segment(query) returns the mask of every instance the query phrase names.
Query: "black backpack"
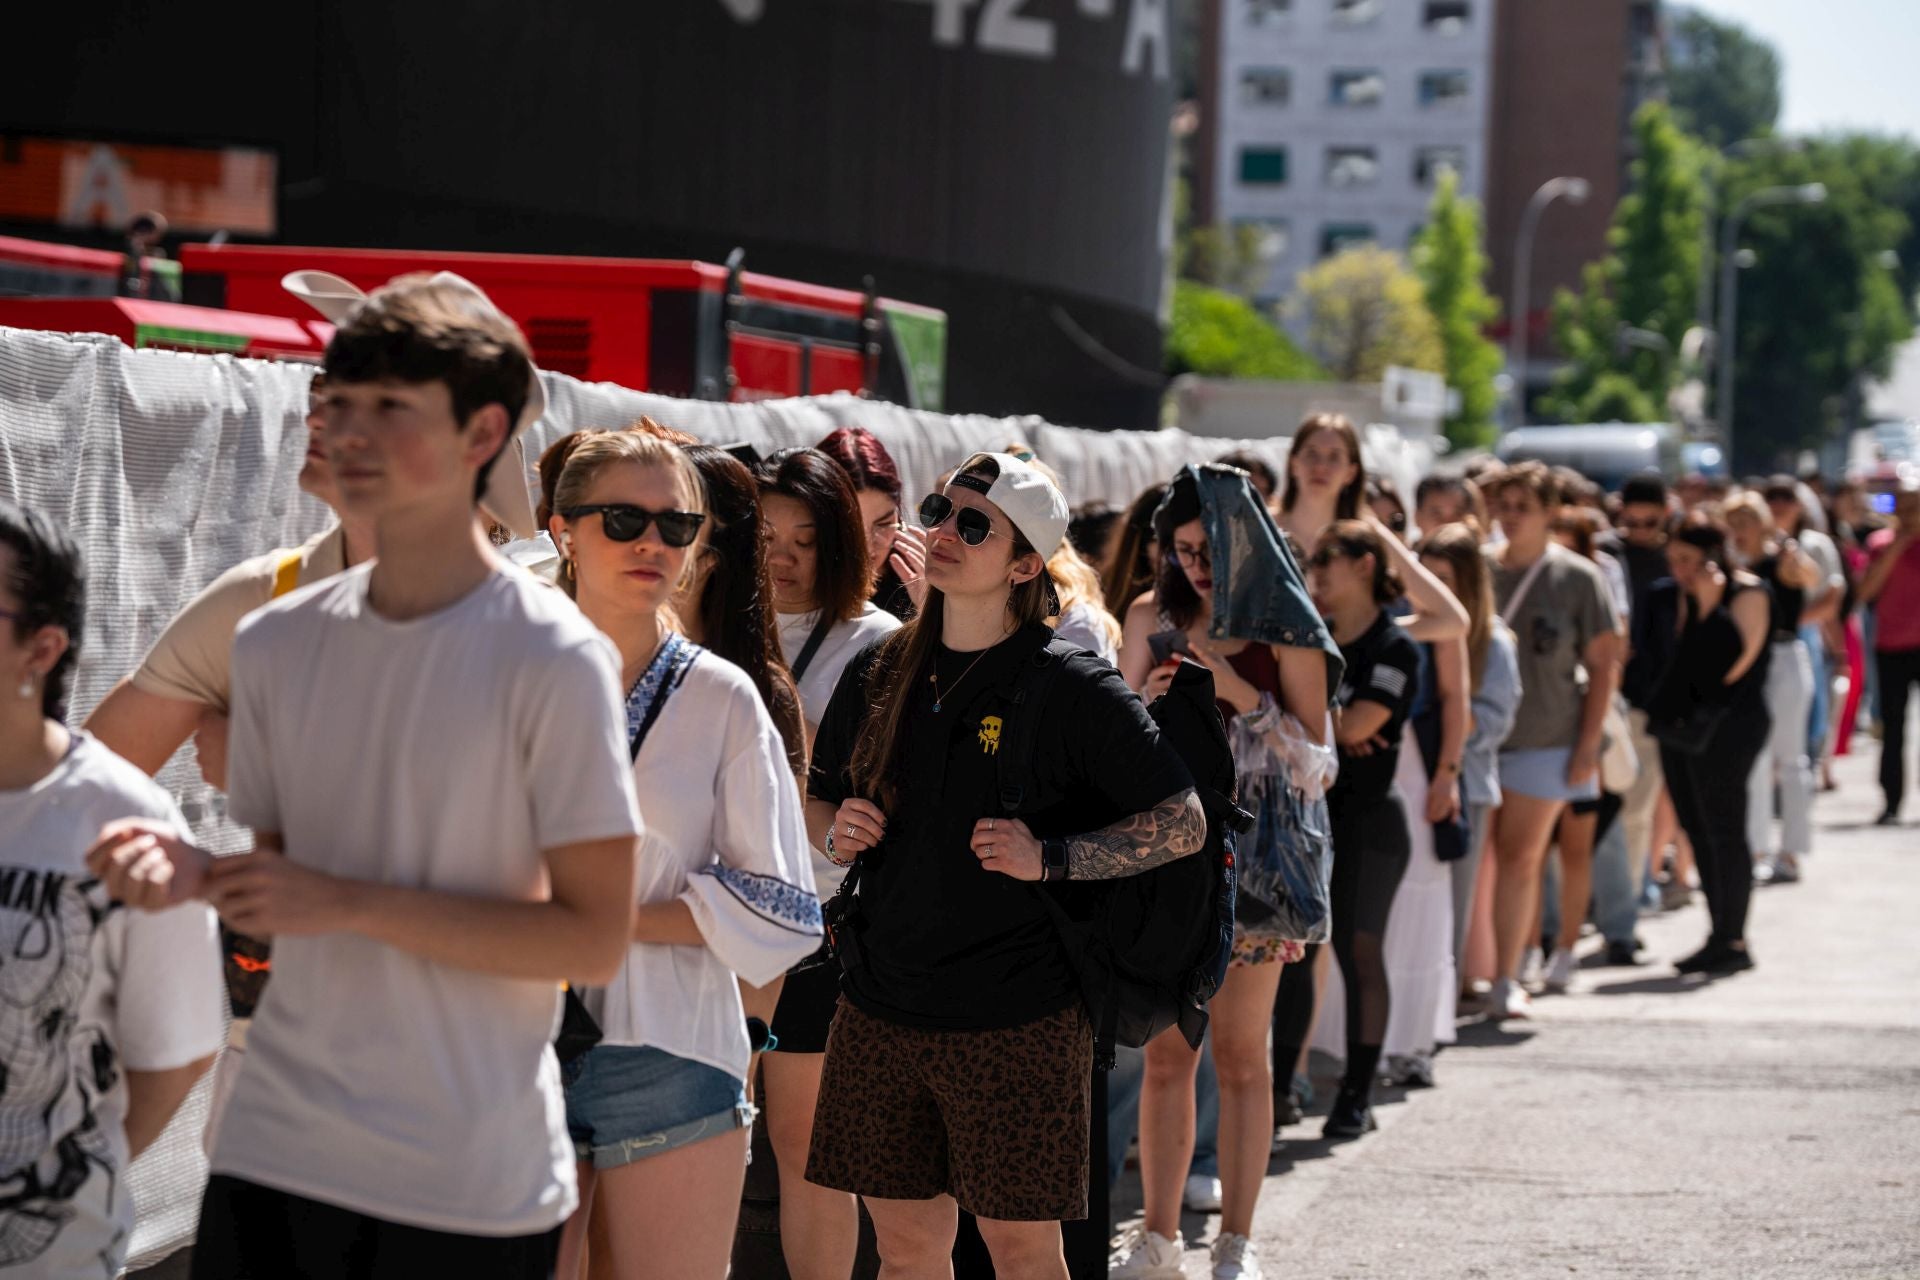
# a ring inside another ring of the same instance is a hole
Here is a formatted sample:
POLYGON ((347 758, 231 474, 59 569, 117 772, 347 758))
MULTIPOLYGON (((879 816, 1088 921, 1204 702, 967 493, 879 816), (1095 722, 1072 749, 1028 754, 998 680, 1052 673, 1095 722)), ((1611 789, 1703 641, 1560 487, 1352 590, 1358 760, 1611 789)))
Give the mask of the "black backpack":
MULTIPOLYGON (((1236 885, 1235 840, 1253 821, 1234 801, 1236 772, 1210 671, 1191 662, 1182 664, 1169 689, 1148 711, 1186 764, 1207 816, 1208 836, 1202 851, 1137 875, 1095 882, 1070 882, 1039 887, 1065 943, 1096 1031, 1096 1065, 1110 1070, 1116 1043, 1138 1047, 1175 1024, 1196 1049, 1207 1026, 1207 1004, 1224 980, 1232 945, 1236 885)), ((997 754, 1001 806, 1007 817, 1023 817, 1043 810, 1060 798, 1040 794, 1034 768, 1035 728, 1045 714, 1047 695, 1062 658, 1079 650, 1057 639, 1034 653, 1013 680, 1006 726, 997 754)))

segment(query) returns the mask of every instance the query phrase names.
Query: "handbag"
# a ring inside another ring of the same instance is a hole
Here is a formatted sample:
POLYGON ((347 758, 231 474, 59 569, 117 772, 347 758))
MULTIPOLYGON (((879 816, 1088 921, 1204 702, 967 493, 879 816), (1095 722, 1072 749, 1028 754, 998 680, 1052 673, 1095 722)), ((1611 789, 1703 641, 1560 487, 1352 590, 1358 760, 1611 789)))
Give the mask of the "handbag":
POLYGON ((1608 793, 1620 795, 1630 790, 1639 778, 1640 762, 1632 744, 1631 736, 1621 699, 1616 695, 1609 701, 1603 722, 1603 741, 1600 769, 1602 787, 1608 793))
POLYGON ((1241 781, 1241 804, 1255 811, 1254 827, 1243 837, 1238 858, 1240 908, 1236 913, 1250 932, 1305 943, 1325 943, 1331 938, 1330 880, 1333 852, 1327 804, 1324 796, 1311 798, 1276 774, 1244 776, 1241 781))
POLYGON ((1693 703, 1677 715, 1651 718, 1648 726, 1650 734, 1664 745, 1683 755, 1696 756, 1704 754, 1712 742, 1729 709, 1725 704, 1693 703))

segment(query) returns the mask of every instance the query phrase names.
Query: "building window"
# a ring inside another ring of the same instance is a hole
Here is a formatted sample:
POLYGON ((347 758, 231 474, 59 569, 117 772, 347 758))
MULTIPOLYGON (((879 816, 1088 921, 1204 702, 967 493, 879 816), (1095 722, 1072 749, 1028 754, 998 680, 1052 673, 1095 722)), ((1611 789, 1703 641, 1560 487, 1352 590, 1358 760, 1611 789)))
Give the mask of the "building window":
POLYGON ((1289 250, 1291 241, 1290 223, 1284 218, 1235 218, 1233 225, 1237 231, 1249 231, 1253 233, 1253 248, 1259 260, 1269 263, 1275 262, 1285 257, 1289 250))
POLYGON ((1291 78, 1288 69, 1273 67, 1250 67, 1242 70, 1240 78, 1241 100, 1243 105, 1250 107, 1285 107, 1290 101, 1291 78))
POLYGON ((1336 223, 1324 225, 1321 233, 1320 252, 1322 257, 1331 256, 1345 250, 1374 242, 1377 236, 1372 225, 1364 223, 1336 223))
POLYGON ((1329 102, 1338 107, 1377 107, 1384 95, 1384 74, 1377 70, 1337 70, 1331 73, 1329 102))
POLYGON ((1330 187, 1345 188, 1369 185, 1377 181, 1379 170, 1378 152, 1374 147, 1332 147, 1327 150, 1326 181, 1330 187))
POLYGON ((1438 182, 1441 172, 1449 169, 1458 174, 1463 174, 1465 166, 1465 149, 1458 146, 1427 146, 1418 148, 1415 153, 1413 180, 1420 187, 1431 187, 1438 182))
POLYGON ((1335 25, 1358 26, 1373 23, 1383 12, 1383 0, 1333 0, 1332 15, 1335 25))
POLYGON ((1424 30, 1431 34, 1446 36, 1455 36, 1464 34, 1470 23, 1470 0, 1425 0, 1422 22, 1424 30))
POLYGON ((1290 16, 1293 7, 1292 0, 1242 0, 1245 24, 1252 27, 1263 27, 1290 16))
POLYGON ((1280 147, 1249 147, 1240 149, 1240 182, 1246 185, 1284 185, 1287 180, 1287 150, 1280 147))
POLYGON ((1469 96, 1468 74, 1463 70, 1441 70, 1422 72, 1419 79, 1419 102, 1422 107, 1439 107, 1463 104, 1469 96))

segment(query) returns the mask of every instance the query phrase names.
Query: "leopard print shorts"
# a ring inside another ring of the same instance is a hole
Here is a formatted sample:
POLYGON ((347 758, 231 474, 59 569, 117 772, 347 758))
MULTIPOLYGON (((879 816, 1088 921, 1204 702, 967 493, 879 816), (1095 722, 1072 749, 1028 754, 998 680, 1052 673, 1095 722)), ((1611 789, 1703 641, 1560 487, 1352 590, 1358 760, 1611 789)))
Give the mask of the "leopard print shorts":
POLYGON ((806 1178, 821 1186, 887 1199, 924 1200, 947 1194, 977 1217, 1006 1221, 1075 1220, 1087 1216, 1093 1032, 1080 1004, 1014 1028, 982 1031, 930 1031, 907 1027, 867 1015, 842 998, 829 1034, 806 1178))

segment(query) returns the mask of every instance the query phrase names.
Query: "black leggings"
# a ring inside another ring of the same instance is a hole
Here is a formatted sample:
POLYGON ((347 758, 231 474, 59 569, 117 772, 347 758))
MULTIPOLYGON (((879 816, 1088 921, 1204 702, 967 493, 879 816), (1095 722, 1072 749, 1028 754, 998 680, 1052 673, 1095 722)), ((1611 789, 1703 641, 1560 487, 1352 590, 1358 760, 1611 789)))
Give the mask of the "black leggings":
POLYGON ((1721 721, 1705 751, 1695 756, 1661 746, 1662 767, 1680 825, 1690 841, 1712 924, 1711 941, 1726 943, 1743 941, 1751 894, 1753 869, 1748 833, 1748 784, 1755 762, 1769 740, 1770 717, 1764 704, 1756 701, 1753 706, 1730 713, 1721 721))
MULTIPOLYGON (((1331 944, 1340 965, 1345 989, 1348 1055, 1344 1089, 1366 1096, 1370 1090, 1390 1014, 1390 993, 1384 957, 1384 935, 1395 894, 1410 862, 1410 840, 1405 809, 1397 790, 1380 797, 1332 796, 1329 806, 1334 852, 1330 889, 1332 921, 1331 944)), ((1311 1028, 1314 1006, 1311 947, 1306 961, 1284 968, 1276 1001, 1274 1063, 1276 1090, 1289 1080, 1311 1028)))

